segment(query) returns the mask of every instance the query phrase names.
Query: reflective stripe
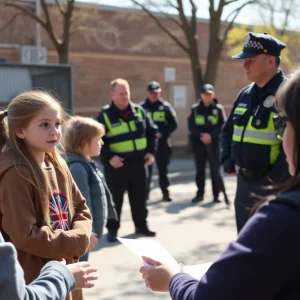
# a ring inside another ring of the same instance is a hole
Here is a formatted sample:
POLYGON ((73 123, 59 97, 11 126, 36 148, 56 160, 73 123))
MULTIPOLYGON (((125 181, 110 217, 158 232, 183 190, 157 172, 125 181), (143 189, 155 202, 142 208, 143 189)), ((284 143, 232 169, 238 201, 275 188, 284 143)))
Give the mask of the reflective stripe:
MULTIPOLYGON (((280 143, 277 138, 275 132, 263 132, 259 131, 245 130, 243 141, 246 142, 258 144, 267 145, 271 145, 280 143)), ((233 139, 235 141, 240 142, 243 130, 244 129, 238 128, 234 128, 233 139)))
POLYGON ((208 120, 211 120, 209 121, 213 124, 211 125, 216 125, 218 122, 218 114, 217 116, 210 115, 208 116, 208 120))
POLYGON ((153 121, 162 122, 166 123, 166 121, 165 112, 161 111, 157 111, 153 112, 153 121))
POLYGON ((241 107, 236 107, 234 111, 234 114, 241 115, 243 115, 247 110, 247 108, 241 107))
MULTIPOLYGON (((194 120, 196 125, 204 125, 205 123, 205 116, 201 115, 197 115, 195 109, 194 114, 194 120)), ((208 119, 212 124, 212 125, 216 125, 218 122, 218 120, 219 116, 210 115, 207 117, 208 119)))
MULTIPOLYGON (((243 141, 248 143, 260 145, 266 145, 271 147, 270 151, 270 155, 269 160, 271 165, 276 161, 278 156, 280 152, 280 148, 281 142, 277 137, 277 136, 274 124, 273 117, 276 113, 271 111, 269 118, 267 128, 260 129, 256 128, 251 125, 253 121, 253 116, 250 117, 247 125, 244 131, 244 127, 240 126, 234 125, 234 130, 232 140, 236 142, 241 142, 243 131, 244 132, 243 141)), ((238 107, 241 114, 244 114, 247 109, 238 107)), ((234 113, 236 113, 236 107, 234 113)))
MULTIPOLYGON (((119 118, 119 123, 114 126, 110 121, 108 116, 105 111, 103 114, 106 125, 108 129, 106 136, 109 137, 114 137, 119 135, 126 134, 132 132, 136 132, 137 128, 136 129, 136 124, 134 120, 128 122, 128 123, 119 118)), ((121 142, 109 143, 109 147, 112 152, 119 153, 124 153, 131 152, 135 150, 144 150, 147 146, 147 140, 144 136, 143 138, 139 138, 131 140, 121 142)), ((145 121, 144 121, 142 112, 138 107, 137 112, 139 117, 143 122, 145 129, 145 121)))
POLYGON ((196 125, 201 125, 205 124, 205 119, 203 115, 198 115, 196 114, 196 110, 195 108, 194 115, 194 120, 196 125))
MULTIPOLYGON (((110 121, 106 112, 103 113, 103 114, 106 125, 107 125, 108 131, 106 135, 108 137, 112 137, 136 131, 136 125, 134 120, 127 122, 129 123, 124 122, 120 117, 119 119, 119 123, 117 126, 113 126, 113 125, 110 121)), ((139 117, 143 120, 143 116, 141 110, 139 109, 137 109, 137 113, 139 117)))
POLYGON ((129 140, 131 141, 118 142, 110 144, 109 147, 112 152, 119 153, 125 153, 134 151, 136 146, 137 151, 138 150, 144 150, 147 146, 147 139, 145 138, 139 138, 141 139, 129 140))

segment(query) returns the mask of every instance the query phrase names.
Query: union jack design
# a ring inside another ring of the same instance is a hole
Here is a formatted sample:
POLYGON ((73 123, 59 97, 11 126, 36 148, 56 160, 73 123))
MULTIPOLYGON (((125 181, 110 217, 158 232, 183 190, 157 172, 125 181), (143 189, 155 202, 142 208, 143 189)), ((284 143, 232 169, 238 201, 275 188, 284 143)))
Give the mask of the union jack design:
POLYGON ((70 230, 69 221, 69 204, 65 196, 61 193, 57 191, 55 191, 52 196, 49 203, 50 207, 50 216, 51 224, 53 229, 62 229, 66 231, 70 230))

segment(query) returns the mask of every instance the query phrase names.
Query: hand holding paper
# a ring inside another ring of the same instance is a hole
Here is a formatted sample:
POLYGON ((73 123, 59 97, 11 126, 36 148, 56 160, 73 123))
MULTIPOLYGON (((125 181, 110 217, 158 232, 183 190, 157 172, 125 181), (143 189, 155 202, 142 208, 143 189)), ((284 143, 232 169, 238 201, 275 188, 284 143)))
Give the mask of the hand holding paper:
POLYGON ((182 264, 178 264, 172 255, 163 247, 157 242, 153 240, 139 240, 118 238, 121 243, 122 243, 142 261, 145 267, 142 267, 140 270, 148 288, 157 291, 168 291, 169 283, 171 277, 180 272, 184 272, 189 274, 198 280, 204 275, 212 263, 201 264, 197 265, 187 266, 183 266, 182 264))

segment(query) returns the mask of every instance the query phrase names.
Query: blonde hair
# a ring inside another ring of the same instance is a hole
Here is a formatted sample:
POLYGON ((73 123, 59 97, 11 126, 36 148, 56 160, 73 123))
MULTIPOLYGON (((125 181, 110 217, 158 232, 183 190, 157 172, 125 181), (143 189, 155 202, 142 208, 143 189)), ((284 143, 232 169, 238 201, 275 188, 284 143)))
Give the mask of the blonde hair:
POLYGON ((82 155, 82 151, 84 147, 87 143, 91 143, 91 140, 96 137, 102 137, 105 133, 104 126, 97 121, 91 118, 86 117, 74 116, 69 119, 66 123, 65 130, 63 136, 63 145, 66 151, 69 152, 76 153, 82 155))
POLYGON ((129 87, 129 85, 128 81, 125 81, 127 80, 120 78, 116 78, 118 79, 114 79, 110 84, 110 90, 113 92, 115 89, 117 85, 124 85, 128 87, 129 87))
MULTIPOLYGON (((16 134, 17 129, 26 128, 34 117, 44 108, 48 106, 56 106, 61 112, 62 120, 65 113, 59 102, 51 95, 43 91, 29 91, 19 95, 12 100, 8 106, 7 112, 0 112, 0 146, 3 151, 9 150, 12 151, 14 158, 14 166, 21 176, 33 186, 36 191, 40 201, 38 210, 41 214, 36 216, 38 226, 48 225, 51 228, 49 208, 49 199, 51 192, 51 188, 48 176, 45 170, 41 168, 33 156, 32 156, 23 139, 19 138, 16 134), (23 175, 19 168, 24 165, 29 171, 27 176, 23 175), (7 120, 4 119, 7 114, 7 120)), ((66 163, 57 150, 50 153, 46 153, 48 159, 53 165, 56 171, 63 176, 66 187, 66 194, 69 204, 69 210, 70 222, 74 214, 74 208, 72 190, 72 179, 66 163)))

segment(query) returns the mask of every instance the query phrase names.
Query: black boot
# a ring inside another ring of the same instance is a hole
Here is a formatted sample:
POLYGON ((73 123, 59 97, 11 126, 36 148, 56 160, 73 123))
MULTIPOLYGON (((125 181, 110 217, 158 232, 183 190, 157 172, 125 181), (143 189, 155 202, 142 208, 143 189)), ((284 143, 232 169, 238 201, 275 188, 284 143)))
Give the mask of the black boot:
POLYGON ((117 240, 117 229, 112 229, 108 231, 107 237, 107 241, 110 242, 116 242, 117 240))
POLYGON ((193 198, 191 202, 193 203, 197 203, 203 201, 204 197, 203 199, 203 196, 197 196, 193 198))
POLYGON ((170 202, 173 200, 169 197, 169 193, 164 193, 163 196, 162 201, 166 202, 170 202))
POLYGON ((156 232, 154 232, 150 230, 149 229, 147 226, 143 228, 136 228, 135 230, 136 234, 141 234, 145 236, 152 237, 156 236, 156 232))

